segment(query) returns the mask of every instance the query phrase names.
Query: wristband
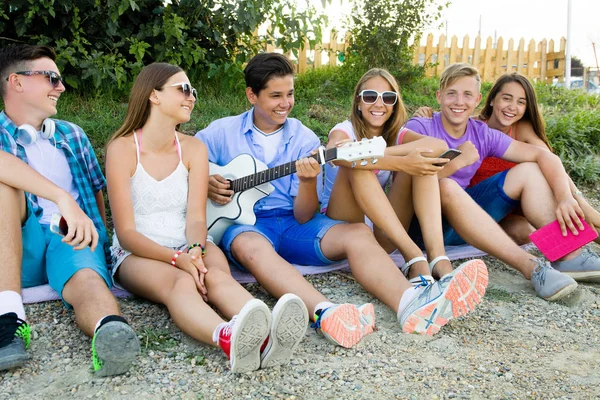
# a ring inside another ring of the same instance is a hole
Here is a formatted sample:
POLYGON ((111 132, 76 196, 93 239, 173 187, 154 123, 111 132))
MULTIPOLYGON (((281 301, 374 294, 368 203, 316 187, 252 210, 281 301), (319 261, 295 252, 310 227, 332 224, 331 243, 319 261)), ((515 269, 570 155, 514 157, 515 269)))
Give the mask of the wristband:
POLYGON ((201 256, 204 257, 206 253, 206 251, 205 247, 201 244, 197 242, 193 244, 188 247, 188 254, 193 248, 200 247, 201 249, 201 256))
POLYGON ((182 252, 181 250, 180 250, 176 252, 172 258, 171 263, 174 266, 176 266, 176 261, 179 256, 182 252))

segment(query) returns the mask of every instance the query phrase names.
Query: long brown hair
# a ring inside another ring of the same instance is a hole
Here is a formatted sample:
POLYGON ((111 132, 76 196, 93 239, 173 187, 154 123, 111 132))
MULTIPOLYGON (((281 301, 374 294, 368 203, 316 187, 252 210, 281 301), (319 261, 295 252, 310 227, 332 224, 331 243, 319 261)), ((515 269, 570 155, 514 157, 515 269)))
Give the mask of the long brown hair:
POLYGON ((530 122, 536 134, 548 147, 552 152, 552 148, 545 133, 545 124, 540 112, 535 91, 530 81, 524 76, 518 73, 514 72, 505 74, 498 78, 486 98, 484 107, 478 117, 481 121, 486 121, 491 117, 493 110, 492 102, 505 84, 514 82, 520 84, 524 90, 526 98, 526 108, 522 119, 530 122))
POLYGON ((394 92, 398 93, 398 100, 393 107, 393 111, 391 116, 385 123, 383 127, 382 137, 385 139, 388 146, 396 145, 397 136, 402 126, 407 121, 407 113, 400 94, 399 87, 394 77, 385 69, 373 68, 366 72, 360 79, 355 88, 350 119, 358 140, 367 137, 367 129, 361 113, 358 109, 360 102, 359 94, 363 89, 364 84, 369 80, 375 77, 381 77, 386 80, 394 92))
POLYGON ((136 79, 131 90, 128 107, 124 121, 120 128, 113 134, 108 143, 109 144, 117 138, 130 135, 134 130, 142 127, 149 118, 151 107, 149 98, 153 90, 161 90, 170 77, 178 73, 183 71, 180 67, 166 63, 153 63, 143 68, 136 79))

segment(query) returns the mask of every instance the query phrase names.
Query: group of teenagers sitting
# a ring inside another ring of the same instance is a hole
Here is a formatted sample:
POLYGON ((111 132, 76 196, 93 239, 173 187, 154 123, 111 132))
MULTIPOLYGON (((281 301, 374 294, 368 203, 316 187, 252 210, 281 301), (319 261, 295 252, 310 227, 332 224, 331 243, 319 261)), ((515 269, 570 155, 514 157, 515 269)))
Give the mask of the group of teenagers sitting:
POLYGON ((133 84, 124 121, 107 143, 105 178, 88 139, 79 126, 52 118, 64 87, 51 47, 14 44, 0 49, 0 91, 6 108, 0 115, 0 245, 0 370, 18 367, 28 359, 29 331, 20 289, 48 283, 60 295, 66 307, 74 310, 77 324, 92 340, 92 366, 98 377, 127 372, 141 349, 135 332, 128 324, 110 290, 115 282, 133 294, 166 306, 176 326, 196 340, 222 349, 235 373, 287 364, 310 324, 332 343, 349 349, 375 330, 374 305, 341 303, 322 295, 292 264, 321 266, 347 259, 354 277, 365 290, 397 313, 399 332, 432 335, 452 319, 469 313, 483 299, 489 274, 482 260, 471 260, 454 267, 445 253, 445 246, 467 243, 507 263, 528 279, 539 296, 549 301, 561 299, 577 289, 576 280, 600 280, 600 258, 589 249, 583 247, 552 263, 531 254, 519 246, 537 228, 558 219, 563 233, 583 230, 582 218, 599 231, 600 214, 586 202, 549 146, 531 82, 517 73, 504 75, 495 83, 478 118, 472 116, 481 99, 479 71, 467 64, 453 64, 444 69, 436 95, 441 112, 420 109, 416 118, 408 119, 396 80, 384 69, 370 69, 355 86, 350 117, 331 128, 326 148, 342 147, 348 142, 382 136, 387 145, 377 163, 335 160, 322 168, 314 155, 321 145, 319 138, 298 120, 288 117, 294 105, 294 66, 284 55, 262 52, 250 60, 245 68, 246 96, 252 107, 242 114, 216 120, 192 137, 178 132, 179 125, 189 121, 198 96, 181 67, 157 62, 143 68, 133 84), (229 177, 210 174, 208 162, 223 166, 241 154, 248 154, 270 167, 294 161, 296 172, 272 181, 274 190, 255 204, 256 224, 230 226, 217 243, 207 232, 206 202, 224 206, 233 200, 229 177), (231 276, 230 263, 254 276, 259 284, 278 300, 272 310, 253 296, 231 276), (107 234, 103 190, 107 186, 114 230, 111 243, 107 234), (69 226, 63 236, 56 234, 51 222, 58 212, 69 226), (397 249, 407 262, 399 268, 388 254, 397 249), (463 152, 453 159, 438 157, 450 148, 463 152))

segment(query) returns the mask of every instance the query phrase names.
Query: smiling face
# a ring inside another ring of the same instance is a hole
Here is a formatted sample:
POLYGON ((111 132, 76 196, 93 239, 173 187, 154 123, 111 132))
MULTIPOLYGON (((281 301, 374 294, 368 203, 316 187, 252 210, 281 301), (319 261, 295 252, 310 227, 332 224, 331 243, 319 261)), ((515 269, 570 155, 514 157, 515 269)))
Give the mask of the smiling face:
MULTIPOLYGON (((65 88, 61 81, 57 87, 53 87, 47 75, 39 74, 37 75, 17 75, 19 87, 21 91, 21 108, 26 111, 29 116, 28 119, 39 121, 41 126, 41 121, 57 113, 57 102, 65 88)), ((58 68, 53 60, 47 58, 41 58, 28 63, 28 70, 33 71, 53 71, 59 74, 58 68)))
POLYGON ((479 103, 481 99, 481 94, 479 90, 479 83, 474 76, 464 76, 458 78, 448 85, 443 89, 436 92, 436 96, 441 108, 442 123, 446 131, 452 136, 457 137, 462 136, 465 132, 468 120, 479 103))
MULTIPOLYGON (((374 104, 366 104, 359 96, 358 103, 358 108, 370 137, 381 135, 385 124, 392 115, 394 111, 394 105, 385 105, 382 100, 382 96, 378 96, 374 104)), ((395 92, 387 80, 380 76, 376 76, 366 81, 361 87, 360 92, 367 90, 373 90, 379 93, 387 91, 391 92, 395 92)))
POLYGON ((254 107, 254 123, 258 129, 265 133, 272 133, 281 127, 285 122, 294 105, 294 79, 292 75, 287 75, 279 77, 274 77, 269 80, 264 88, 256 95, 249 86, 246 90, 247 97, 249 101, 254 107))
POLYGON ((184 123, 189 121, 195 104, 195 98, 192 93, 185 95, 183 85, 185 83, 191 86, 190 82, 187 76, 184 72, 178 72, 170 77, 160 90, 155 90, 151 96, 151 101, 154 94, 159 101, 160 110, 167 116, 171 117, 176 124, 184 123))
POLYGON ((520 120, 525 114, 527 107, 526 93, 523 87, 518 82, 508 82, 502 86, 498 93, 491 102, 493 110, 488 122, 491 127, 504 131, 508 131, 512 125, 520 120))

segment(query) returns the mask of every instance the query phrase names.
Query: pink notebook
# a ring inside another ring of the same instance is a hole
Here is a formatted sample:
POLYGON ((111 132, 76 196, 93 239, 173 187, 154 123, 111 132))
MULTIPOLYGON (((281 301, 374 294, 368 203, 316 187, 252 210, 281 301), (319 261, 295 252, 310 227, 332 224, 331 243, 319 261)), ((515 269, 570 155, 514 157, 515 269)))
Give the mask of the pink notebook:
POLYGON ((579 248, 596 239, 598 235, 595 230, 590 227, 584 220, 581 221, 584 226, 584 231, 579 231, 579 235, 574 235, 568 228, 566 237, 562 236, 559 224, 557 220, 548 224, 529 235, 531 240, 548 260, 554 261, 579 248))

